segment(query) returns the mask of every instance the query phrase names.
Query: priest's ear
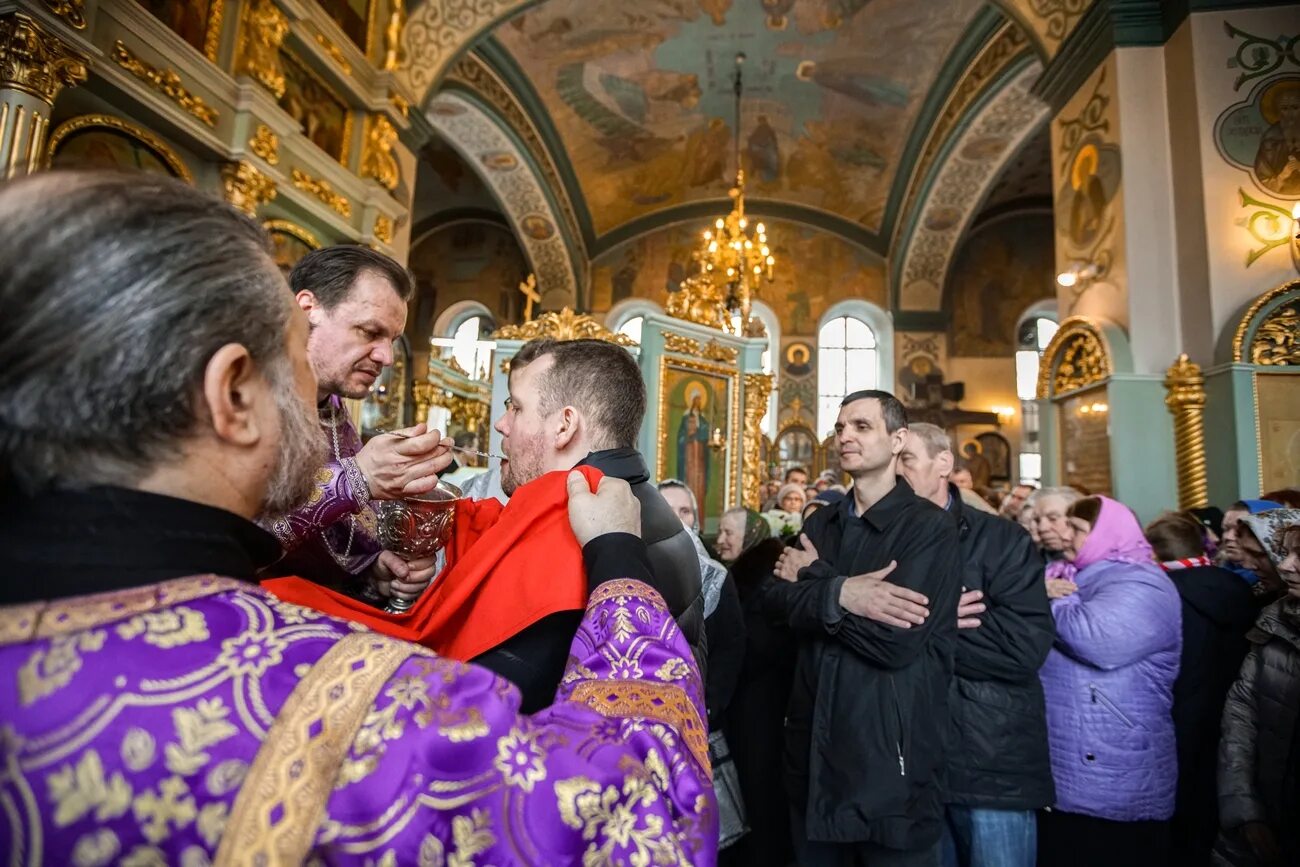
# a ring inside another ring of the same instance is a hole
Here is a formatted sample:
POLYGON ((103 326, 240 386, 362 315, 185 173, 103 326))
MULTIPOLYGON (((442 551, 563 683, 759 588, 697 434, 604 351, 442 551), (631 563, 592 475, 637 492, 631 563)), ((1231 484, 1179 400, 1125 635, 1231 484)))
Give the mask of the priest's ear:
POLYGON ((265 434, 263 414, 268 406, 274 406, 274 401, 265 378, 255 364, 247 348, 241 344, 231 343, 222 346, 209 358, 203 373, 202 396, 213 431, 217 438, 232 445, 243 446, 254 446, 265 434))

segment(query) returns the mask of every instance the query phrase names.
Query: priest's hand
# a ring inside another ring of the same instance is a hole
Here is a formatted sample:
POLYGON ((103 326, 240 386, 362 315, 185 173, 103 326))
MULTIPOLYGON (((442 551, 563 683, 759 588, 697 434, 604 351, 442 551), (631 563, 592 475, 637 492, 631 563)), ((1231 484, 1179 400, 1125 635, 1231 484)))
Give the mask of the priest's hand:
POLYGON ((587 479, 581 472, 574 470, 569 473, 567 480, 569 520, 580 547, 584 546, 594 538, 608 533, 626 533, 641 537, 640 504, 626 481, 607 476, 602 478, 595 493, 591 492, 587 479))
POLYGON ((405 600, 413 600, 425 590, 431 581, 436 567, 436 556, 425 558, 406 560, 394 552, 385 550, 380 552, 378 559, 371 566, 370 579, 376 590, 380 595, 386 598, 396 597, 405 600))
POLYGON ((888 565, 879 570, 848 578, 841 586, 839 603, 847 612, 899 628, 907 628, 924 623, 930 612, 926 607, 928 599, 920 593, 884 580, 898 565, 892 560, 888 565))
POLYGON ((438 474, 451 465, 453 441, 437 430, 427 431, 424 424, 373 437, 356 456, 357 464, 366 480, 372 500, 392 500, 427 493, 438 484, 438 474))
POLYGON ((803 568, 815 562, 819 556, 818 551, 805 534, 800 534, 800 548, 785 547, 779 557, 774 570, 777 577, 784 581, 793 582, 797 580, 798 572, 803 568))

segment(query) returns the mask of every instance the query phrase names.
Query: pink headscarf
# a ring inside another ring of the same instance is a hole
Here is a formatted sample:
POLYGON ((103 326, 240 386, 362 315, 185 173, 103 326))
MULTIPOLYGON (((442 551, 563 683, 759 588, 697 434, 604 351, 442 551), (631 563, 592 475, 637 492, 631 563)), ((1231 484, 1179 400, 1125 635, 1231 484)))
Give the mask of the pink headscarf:
POLYGON ((1135 515, 1124 505, 1108 497, 1097 496, 1101 503, 1100 513, 1087 538, 1072 563, 1079 571, 1099 561, 1112 561, 1154 564, 1153 552, 1135 515))

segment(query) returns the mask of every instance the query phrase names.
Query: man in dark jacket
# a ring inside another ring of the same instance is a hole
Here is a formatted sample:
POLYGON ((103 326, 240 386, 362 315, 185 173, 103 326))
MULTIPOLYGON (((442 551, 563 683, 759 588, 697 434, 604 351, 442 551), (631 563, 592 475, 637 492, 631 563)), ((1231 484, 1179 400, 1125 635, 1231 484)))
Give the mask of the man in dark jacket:
MULTIPOLYGON (((502 437, 501 486, 508 497, 519 487, 548 472, 586 464, 629 483, 641 506, 642 536, 659 588, 703 670, 705 661, 703 606, 698 558, 688 532, 649 479, 644 459, 633 447, 646 409, 646 391, 637 363, 622 346, 598 340, 559 341, 539 338, 524 345, 511 361, 507 409, 494 425, 502 437)), ((581 611, 563 611, 545 618, 473 662, 494 670, 520 687, 525 712, 549 705, 559 682, 581 611)))
POLYGON ((907 433, 904 407, 887 392, 863 391, 845 397, 835 426, 842 467, 854 480, 853 494, 840 505, 815 511, 805 526, 802 553, 788 548, 777 568, 778 579, 764 586, 766 612, 793 630, 800 646, 786 724, 786 772, 792 804, 792 829, 799 862, 804 867, 845 864, 932 865, 938 861, 942 819, 942 785, 950 728, 949 694, 956 637, 955 617, 928 617, 927 603, 939 611, 956 611, 962 572, 956 522, 944 510, 917 496, 894 471, 907 433))
POLYGON ((968 508, 948 478, 954 459, 948 434, 934 424, 911 424, 900 460, 900 472, 917 494, 948 510, 957 520, 963 563, 962 594, 957 614, 959 628, 951 705, 958 737, 947 766, 945 847, 947 863, 967 867, 995 864, 1033 866, 1036 856, 1036 810, 1052 805, 1055 799, 1048 746, 1044 698, 1038 672, 1053 644, 1055 629, 1043 578, 1044 564, 1028 534, 1017 523, 968 508))

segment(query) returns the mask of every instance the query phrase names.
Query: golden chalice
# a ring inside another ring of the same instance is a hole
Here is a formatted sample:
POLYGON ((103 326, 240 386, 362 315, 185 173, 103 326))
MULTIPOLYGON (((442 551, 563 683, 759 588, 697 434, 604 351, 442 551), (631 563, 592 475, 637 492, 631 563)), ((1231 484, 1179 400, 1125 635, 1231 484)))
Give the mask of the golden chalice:
MULTIPOLYGON (((464 495, 460 488, 440 480, 434 489, 423 495, 381 503, 377 510, 379 538, 385 549, 392 551, 407 560, 428 558, 434 556, 450 542, 453 533, 456 504, 464 495)), ((405 600, 394 597, 386 608, 393 612, 405 612, 414 604, 414 600, 405 600)))

